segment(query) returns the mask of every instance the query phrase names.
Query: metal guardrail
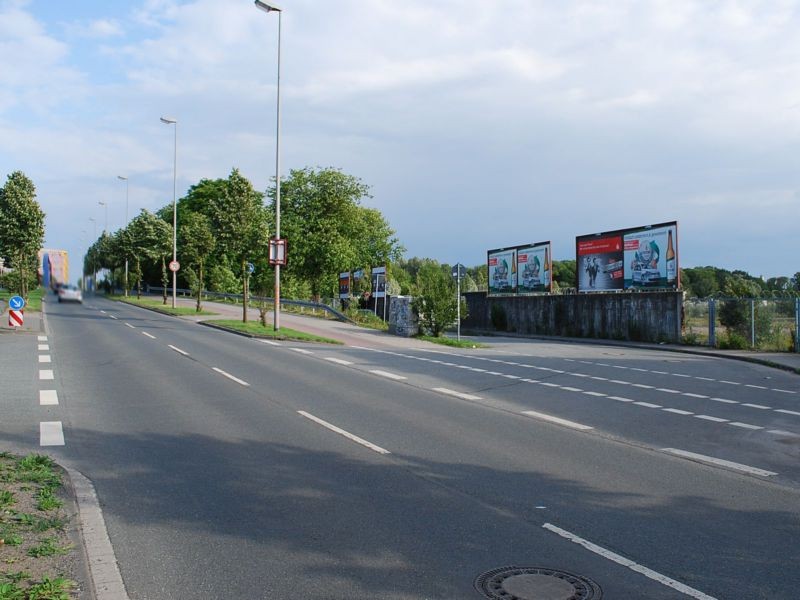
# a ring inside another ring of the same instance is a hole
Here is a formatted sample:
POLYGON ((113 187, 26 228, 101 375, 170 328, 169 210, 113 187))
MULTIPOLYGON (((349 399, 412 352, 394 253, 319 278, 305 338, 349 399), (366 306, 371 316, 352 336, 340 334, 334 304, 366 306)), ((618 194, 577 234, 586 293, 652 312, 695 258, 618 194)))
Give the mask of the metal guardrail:
MULTIPOLYGON (((337 320, 345 322, 353 323, 353 321, 340 311, 326 304, 311 301, 297 300, 281 298, 281 304, 284 304, 325 311, 330 314, 337 320)), ((226 293, 207 291, 203 291, 202 296, 208 298, 217 298, 240 301, 244 298, 242 294, 226 293)), ((274 298, 254 295, 250 295, 248 300, 259 302, 274 302, 274 298)), ((178 288, 175 293, 185 297, 193 297, 193 292, 191 290, 178 288)), ((158 287, 148 286, 146 291, 151 292, 163 293, 164 287, 158 287)), ((168 288, 166 292, 171 293, 171 288, 168 288)))

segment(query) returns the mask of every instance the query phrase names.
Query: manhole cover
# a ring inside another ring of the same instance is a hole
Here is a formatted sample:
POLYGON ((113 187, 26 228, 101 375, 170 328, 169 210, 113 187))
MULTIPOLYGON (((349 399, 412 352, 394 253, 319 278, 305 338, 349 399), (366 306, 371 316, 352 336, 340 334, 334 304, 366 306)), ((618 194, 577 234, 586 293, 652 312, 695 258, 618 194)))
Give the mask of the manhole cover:
POLYGON ((479 576, 475 582, 476 589, 489 599, 520 600, 597 600, 602 599, 602 589, 590 579, 559 570, 537 567, 520 567, 510 566, 492 570, 479 576))

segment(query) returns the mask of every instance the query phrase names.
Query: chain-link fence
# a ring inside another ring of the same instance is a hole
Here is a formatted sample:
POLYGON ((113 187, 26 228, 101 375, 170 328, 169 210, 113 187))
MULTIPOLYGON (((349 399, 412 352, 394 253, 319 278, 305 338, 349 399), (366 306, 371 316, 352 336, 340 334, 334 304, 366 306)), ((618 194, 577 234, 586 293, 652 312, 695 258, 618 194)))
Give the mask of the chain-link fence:
POLYGON ((773 299, 753 298, 711 298, 709 299, 687 299, 684 303, 683 330, 685 344, 705 345, 727 349, 753 349, 769 351, 800 352, 800 341, 797 336, 800 325, 800 298, 773 299))

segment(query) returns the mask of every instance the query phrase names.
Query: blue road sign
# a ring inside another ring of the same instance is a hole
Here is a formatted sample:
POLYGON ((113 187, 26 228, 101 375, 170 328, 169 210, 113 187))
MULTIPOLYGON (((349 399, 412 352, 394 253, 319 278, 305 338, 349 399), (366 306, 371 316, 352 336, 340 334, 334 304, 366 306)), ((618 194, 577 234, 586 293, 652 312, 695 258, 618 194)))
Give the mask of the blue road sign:
POLYGON ((20 310, 24 308, 25 302, 23 298, 19 296, 14 296, 9 299, 9 308, 13 310, 20 310))
POLYGON ((247 269, 249 274, 253 274, 255 270, 255 265, 252 263, 247 263, 247 269))

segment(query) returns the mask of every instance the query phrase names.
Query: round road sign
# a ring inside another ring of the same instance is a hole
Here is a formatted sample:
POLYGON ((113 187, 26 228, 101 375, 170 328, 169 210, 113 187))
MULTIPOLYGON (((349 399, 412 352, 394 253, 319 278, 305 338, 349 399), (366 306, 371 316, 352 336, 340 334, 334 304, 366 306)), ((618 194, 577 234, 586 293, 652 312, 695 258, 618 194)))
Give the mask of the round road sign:
POLYGON ((9 299, 9 308, 15 310, 20 310, 24 308, 25 304, 24 299, 20 296, 15 295, 9 299))
POLYGON ((170 271, 175 272, 179 271, 180 267, 180 263, 176 260, 169 262, 169 267, 170 271))

